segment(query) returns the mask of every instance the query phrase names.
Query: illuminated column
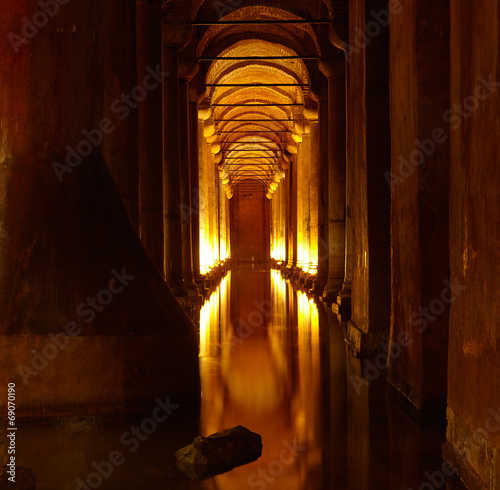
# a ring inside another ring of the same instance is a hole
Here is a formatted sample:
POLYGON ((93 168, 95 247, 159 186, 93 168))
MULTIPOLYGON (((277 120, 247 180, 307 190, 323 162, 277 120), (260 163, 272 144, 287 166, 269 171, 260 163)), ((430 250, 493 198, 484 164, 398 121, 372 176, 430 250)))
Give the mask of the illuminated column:
MULTIPOLYGON (((159 86, 148 92, 146 99, 141 102, 138 107, 139 125, 138 156, 139 160, 140 206, 140 236, 153 261, 163 275, 164 268, 163 186, 162 111, 162 91, 159 86)), ((137 5, 137 77, 140 82, 147 76, 147 68, 161 66, 162 60, 162 22, 161 1, 138 0, 137 5)))
POLYGON ((224 186, 223 182, 219 177, 219 187, 218 191, 219 197, 219 238, 220 242, 219 249, 219 259, 222 263, 226 256, 226 249, 227 245, 226 236, 226 204, 225 206, 226 196, 224 190, 224 186))
POLYGON ((231 243, 230 222, 230 200, 225 198, 226 218, 226 259, 229 259, 231 254, 231 243))
POLYGON ((337 295, 342 288, 345 275, 345 211, 346 189, 346 101, 345 78, 345 58, 343 52, 337 50, 327 61, 321 60, 320 69, 328 77, 329 130, 329 273, 328 282, 324 292, 324 300, 330 302, 336 301, 337 295))
POLYGON ((310 206, 310 262, 309 273, 315 276, 318 272, 318 248, 319 232, 318 228, 319 208, 319 187, 320 147, 320 141, 319 122, 317 118, 310 121, 310 126, 311 130, 310 137, 311 142, 310 147, 310 153, 311 157, 309 166, 310 186, 309 200, 310 206))
POLYGON ((281 225, 280 221, 281 209, 281 184, 278 184, 278 186, 273 197, 272 203, 273 207, 274 227, 273 232, 274 254, 274 258, 278 261, 280 261, 280 251, 281 225))
POLYGON ((209 183, 208 188, 208 208, 209 226, 210 256, 210 266, 211 268, 215 266, 218 259, 218 250, 219 246, 218 241, 218 216, 219 212, 218 199, 218 173, 216 170, 214 159, 214 152, 218 149, 218 144, 214 142, 212 145, 211 143, 208 164, 208 179, 209 183))
POLYGON ((297 157, 297 169, 296 192, 296 244, 297 250, 296 267, 301 269, 303 265, 304 261, 303 236, 303 215, 304 203, 303 205, 304 195, 303 177, 304 171, 304 152, 302 143, 299 143, 297 157))
POLYGON ((302 175, 301 179, 302 191, 302 247, 303 254, 302 259, 302 267, 304 272, 308 273, 311 262, 310 249, 310 212, 311 208, 310 204, 311 166, 311 142, 310 125, 308 121, 305 121, 304 126, 304 130, 302 146, 302 175))
POLYGON ((287 263, 286 268, 290 270, 293 268, 294 255, 293 238, 293 201, 294 197, 293 193, 294 171, 295 166, 293 162, 287 172, 287 177, 285 182, 286 188, 286 219, 287 223, 286 238, 287 263))
POLYGON ((290 189, 291 191, 290 207, 291 219, 291 223, 290 244, 292 252, 291 255, 291 268, 294 269, 297 267, 298 253, 298 244, 297 211, 298 207, 297 202, 298 187, 297 182, 299 173, 298 172, 298 154, 296 154, 293 159, 293 177, 290 189))
POLYGON ((212 113, 212 109, 204 107, 198 109, 198 148, 199 160, 198 164, 199 176, 199 224, 200 246, 200 273, 204 275, 208 274, 210 249, 209 243, 208 208, 208 145, 205 138, 207 136, 212 136, 215 129, 210 123, 209 119, 212 113))
POLYGON ((286 191, 287 181, 286 176, 280 185, 280 224, 280 254, 281 254, 280 258, 282 265, 286 259, 286 239, 287 235, 286 214, 286 191))
POLYGON ((284 179, 280 184, 279 188, 280 196, 280 212, 279 221, 280 225, 278 238, 279 242, 280 264, 281 266, 286 258, 286 245, 285 247, 286 239, 286 214, 285 210, 286 202, 286 187, 287 183, 284 179))
POLYGON ((189 133, 190 155, 191 195, 191 229, 193 272, 195 283, 204 290, 204 282, 200 276, 200 193, 201 189, 199 171, 200 164, 199 162, 201 150, 200 141, 203 142, 203 134, 200 135, 198 105, 205 94, 206 88, 201 71, 189 84, 189 133))

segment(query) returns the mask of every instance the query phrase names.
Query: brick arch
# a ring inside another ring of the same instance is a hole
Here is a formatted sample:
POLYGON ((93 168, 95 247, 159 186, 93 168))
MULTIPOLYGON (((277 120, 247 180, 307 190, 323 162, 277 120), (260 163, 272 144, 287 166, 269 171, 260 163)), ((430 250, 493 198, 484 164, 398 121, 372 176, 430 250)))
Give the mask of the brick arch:
MULTIPOLYGON (((255 0, 254 5, 258 5, 264 7, 277 7, 291 13, 302 14, 308 13, 312 17, 316 16, 322 10, 326 10, 330 19, 333 17, 334 12, 332 0, 281 0, 255 0)), ((200 9, 207 0, 195 0, 192 2, 191 15, 191 20, 195 20, 200 9)), ((226 4, 230 2, 222 0, 226 4)), ((213 0, 210 0, 213 6, 213 0)))
MULTIPOLYGON (((281 44, 276 44, 261 40, 255 40, 241 40, 236 42, 220 53, 220 56, 243 56, 247 54, 255 55, 286 56, 297 56, 296 52, 288 47, 281 44)), ((231 67, 235 68, 242 65, 251 66, 255 65, 268 66, 267 70, 275 74, 279 74, 279 72, 282 67, 298 74, 301 80, 309 81, 308 69, 303 60, 284 61, 248 60, 239 65, 238 62, 230 63, 231 67)), ((217 73, 228 67, 228 62, 219 60, 211 63, 206 75, 207 83, 211 83, 213 79, 217 78, 217 73)))
MULTIPOLYGON (((297 24, 299 25, 277 26, 260 26, 260 37, 264 39, 276 39, 277 36, 282 38, 282 43, 290 43, 295 44, 294 40, 303 36, 307 36, 310 40, 311 44, 314 45, 317 54, 321 56, 321 45, 318 40, 316 31, 308 24, 297 24)), ((286 9, 258 5, 249 7, 242 7, 219 20, 246 20, 254 18, 259 19, 266 18, 280 20, 304 20, 304 17, 292 13, 286 9)), ((204 34, 197 47, 197 55, 200 56, 206 51, 211 42, 222 34, 224 38, 227 32, 227 39, 244 39, 257 36, 254 29, 233 29, 233 31, 226 26, 212 25, 204 34)))

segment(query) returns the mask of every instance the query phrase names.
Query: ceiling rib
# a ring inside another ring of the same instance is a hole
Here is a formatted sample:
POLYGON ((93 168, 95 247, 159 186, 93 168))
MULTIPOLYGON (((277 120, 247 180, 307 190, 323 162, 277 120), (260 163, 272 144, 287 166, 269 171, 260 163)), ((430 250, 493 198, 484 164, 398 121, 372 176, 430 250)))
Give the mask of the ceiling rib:
POLYGON ((203 62, 210 61, 236 61, 259 60, 316 60, 320 58, 318 56, 308 55, 303 56, 299 55, 289 56, 284 55, 280 56, 242 56, 238 57, 234 56, 228 57, 223 56, 209 57, 200 57, 199 60, 203 62))
POLYGON ((220 25, 224 26, 245 25, 259 25, 302 24, 316 24, 314 25, 323 24, 331 24, 331 20, 323 19, 306 20, 302 19, 292 20, 259 20, 240 20, 218 21, 193 21, 191 24, 194 26, 207 26, 220 25))

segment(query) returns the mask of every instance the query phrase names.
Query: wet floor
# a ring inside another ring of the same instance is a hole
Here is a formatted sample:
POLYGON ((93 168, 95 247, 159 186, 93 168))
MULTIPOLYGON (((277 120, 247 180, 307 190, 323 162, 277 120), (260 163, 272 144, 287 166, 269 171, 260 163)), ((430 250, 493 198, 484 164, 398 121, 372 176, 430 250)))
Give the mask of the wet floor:
POLYGON ((148 416, 92 418, 69 418, 53 421, 19 423, 18 443, 18 464, 33 468, 37 476, 39 490, 83 490, 96 488, 130 490, 183 489, 225 490, 258 489, 263 490, 382 489, 427 490, 437 488, 464 489, 454 478, 445 483, 442 470, 441 446, 445 439, 445 427, 439 424, 421 427, 406 414, 387 392, 383 369, 368 382, 360 377, 366 365, 351 355, 344 341, 344 327, 333 313, 295 290, 274 271, 241 270, 229 273, 200 313, 200 371, 202 383, 201 413, 176 405, 174 399, 162 401, 169 415, 166 421, 143 424, 148 416), (201 482, 192 482, 175 468, 173 454, 199 434, 206 435, 240 424, 263 436, 263 455, 257 461, 201 482), (147 429, 147 433, 133 430, 137 425, 147 429))

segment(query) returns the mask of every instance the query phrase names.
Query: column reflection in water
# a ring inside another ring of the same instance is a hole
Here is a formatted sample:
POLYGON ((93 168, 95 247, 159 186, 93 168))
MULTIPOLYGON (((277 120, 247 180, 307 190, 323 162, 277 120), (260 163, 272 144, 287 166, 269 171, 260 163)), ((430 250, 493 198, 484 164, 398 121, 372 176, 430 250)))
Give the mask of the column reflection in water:
POLYGON ((246 488, 300 490, 319 488, 321 477, 322 454, 320 350, 319 345, 319 325, 317 308, 306 296, 293 290, 276 272, 239 272, 227 275, 218 290, 204 306, 201 316, 200 337, 200 365, 202 385, 201 433, 206 435, 240 424, 261 435, 263 440, 263 456, 256 461, 204 482, 203 488, 210 489, 233 490, 246 488))

